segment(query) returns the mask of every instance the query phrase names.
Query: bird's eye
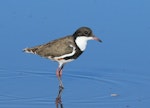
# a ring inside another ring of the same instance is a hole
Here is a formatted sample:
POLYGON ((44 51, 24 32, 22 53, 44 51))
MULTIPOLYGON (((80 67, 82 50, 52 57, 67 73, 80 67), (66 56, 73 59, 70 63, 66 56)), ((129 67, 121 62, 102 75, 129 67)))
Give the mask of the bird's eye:
POLYGON ((88 32, 86 31, 83 33, 88 34, 88 32))

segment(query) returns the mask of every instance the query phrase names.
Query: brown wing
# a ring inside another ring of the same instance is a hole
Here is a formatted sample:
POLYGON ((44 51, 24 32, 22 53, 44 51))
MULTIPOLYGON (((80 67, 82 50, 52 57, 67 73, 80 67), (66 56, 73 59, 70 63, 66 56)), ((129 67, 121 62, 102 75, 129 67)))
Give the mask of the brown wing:
POLYGON ((71 45, 75 46, 73 37, 71 36, 66 36, 68 37, 61 38, 53 41, 46 44, 41 45, 30 49, 32 49, 32 53, 33 52, 39 55, 45 57, 49 57, 50 55, 53 59, 53 57, 58 57, 62 55, 71 53, 73 49, 73 48, 69 46, 71 45))

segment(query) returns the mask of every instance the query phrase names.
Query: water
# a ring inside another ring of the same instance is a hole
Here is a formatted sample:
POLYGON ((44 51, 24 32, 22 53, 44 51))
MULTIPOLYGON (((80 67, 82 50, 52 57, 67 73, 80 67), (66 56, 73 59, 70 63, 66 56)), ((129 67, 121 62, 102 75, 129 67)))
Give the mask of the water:
MULTIPOLYGON (((134 108, 138 108, 149 105, 150 95, 148 94, 150 89, 148 86, 150 86, 149 82, 150 78, 149 76, 141 74, 137 72, 132 73, 132 70, 116 69, 97 69, 92 71, 90 70, 84 71, 73 69, 75 70, 67 70, 63 75, 63 80, 65 87, 62 96, 62 102, 64 106, 69 107, 80 107, 84 108, 89 107, 87 108, 95 107, 114 108, 118 107, 122 108, 126 108, 130 107, 134 108)), ((41 108, 43 107, 48 108, 55 105, 55 99, 57 95, 58 90, 58 82, 55 76, 54 72, 49 71, 27 70, 12 70, 12 71, 5 69, 0 70, 1 75, 0 80, 1 91, 0 98, 0 103, 1 107, 5 108, 13 107, 17 108, 22 107, 34 108, 35 107, 41 108)))
POLYGON ((66 65, 65 65, 63 73, 63 82, 65 87, 62 93, 62 104, 64 108, 146 108, 150 107, 150 93, 149 95, 150 87, 150 49, 149 51, 150 43, 150 5, 149 7, 150 2, 146 0, 128 0, 124 1, 116 0, 94 0, 84 1, 78 0, 74 1, 66 0, 61 1, 53 0, 36 1, 32 0, 28 1, 13 0, 0 0, 0 51, 0 108, 56 108, 55 101, 59 91, 58 84, 59 86, 55 73, 58 64, 55 63, 43 58, 30 54, 22 53, 23 48, 42 44, 54 39, 71 34, 78 28, 82 26, 87 26, 91 28, 96 36, 100 38, 104 43, 99 43, 94 41, 90 41, 85 52, 75 61, 66 65))

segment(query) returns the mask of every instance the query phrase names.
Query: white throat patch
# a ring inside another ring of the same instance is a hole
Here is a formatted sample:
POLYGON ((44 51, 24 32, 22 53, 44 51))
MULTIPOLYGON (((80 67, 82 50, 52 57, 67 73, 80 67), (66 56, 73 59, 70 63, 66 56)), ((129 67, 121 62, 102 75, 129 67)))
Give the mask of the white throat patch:
POLYGON ((86 48, 88 39, 89 40, 93 40, 93 38, 92 37, 80 36, 78 37, 77 37, 75 41, 77 45, 80 49, 82 51, 84 51, 86 48))

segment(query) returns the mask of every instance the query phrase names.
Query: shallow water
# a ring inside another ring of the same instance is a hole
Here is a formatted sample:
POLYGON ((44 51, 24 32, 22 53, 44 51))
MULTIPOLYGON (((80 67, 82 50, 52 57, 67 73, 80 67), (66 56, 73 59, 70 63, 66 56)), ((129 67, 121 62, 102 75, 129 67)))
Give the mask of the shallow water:
POLYGON ((65 65, 63 73, 63 81, 65 88, 62 93, 62 103, 65 108, 150 108, 150 55, 150 19, 150 1, 146 0, 73 0, 75 1, 65 0, 61 1, 55 0, 23 0, 25 1, 17 0, 0 0, 0 77, 0 108, 56 108, 55 102, 58 92, 58 81, 55 74, 55 71, 57 67, 56 63, 47 60, 34 55, 23 53, 22 50, 24 48, 42 44, 61 37, 72 34, 78 28, 82 26, 88 26, 94 31, 92 32, 104 42, 100 43, 93 41, 89 42, 86 51, 75 61, 66 65, 65 65))
MULTIPOLYGON (((85 71, 81 70, 66 70, 63 75, 63 80, 65 87, 62 97, 62 102, 64 106, 74 108, 78 107, 87 108, 95 107, 112 108, 138 108, 145 107, 149 105, 150 97, 149 93, 150 89, 150 76, 140 74, 140 72, 132 72, 132 70, 116 69, 97 69, 95 70, 89 70, 85 71)), ((15 108, 19 107, 38 108, 44 108, 42 107, 48 108, 52 106, 55 107, 55 99, 57 95, 58 90, 58 82, 54 73, 50 71, 26 70, 14 70, 0 69, 0 84, 1 88, 0 97, 0 107, 5 108, 13 107, 15 108)))

